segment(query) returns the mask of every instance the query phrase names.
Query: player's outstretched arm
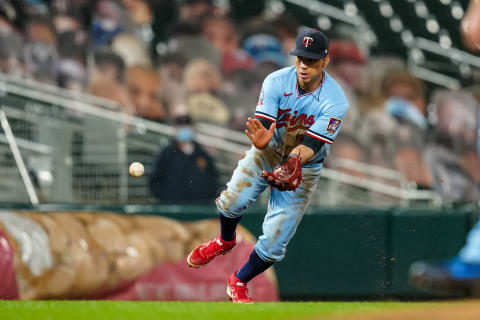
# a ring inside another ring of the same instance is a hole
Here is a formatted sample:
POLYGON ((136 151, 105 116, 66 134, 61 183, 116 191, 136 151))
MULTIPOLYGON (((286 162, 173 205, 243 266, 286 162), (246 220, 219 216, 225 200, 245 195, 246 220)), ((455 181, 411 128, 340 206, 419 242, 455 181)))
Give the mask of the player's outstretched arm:
POLYGON ((305 145, 301 144, 297 146, 291 151, 290 155, 301 155, 301 163, 302 165, 310 161, 314 155, 316 153, 311 148, 305 145))
POLYGON ((276 127, 276 123, 272 124, 269 130, 266 129, 258 119, 248 118, 247 123, 246 121, 247 130, 245 130, 245 134, 249 137, 255 147, 259 149, 265 149, 268 145, 272 138, 276 127))

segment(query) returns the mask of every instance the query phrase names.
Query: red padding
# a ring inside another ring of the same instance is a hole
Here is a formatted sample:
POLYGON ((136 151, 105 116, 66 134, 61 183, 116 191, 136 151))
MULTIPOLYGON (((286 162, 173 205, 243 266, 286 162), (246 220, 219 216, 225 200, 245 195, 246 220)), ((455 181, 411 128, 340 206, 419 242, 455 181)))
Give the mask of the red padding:
POLYGON ((10 300, 19 299, 19 295, 14 265, 14 254, 13 250, 8 241, 5 233, 0 229, 0 299, 6 300, 10 300))
MULTIPOLYGON (((134 300, 193 301, 220 301, 227 300, 226 291, 226 283, 229 275, 242 266, 248 259, 253 247, 251 243, 242 240, 228 255, 218 257, 206 266, 198 269, 189 268, 186 261, 180 261, 175 263, 167 262, 160 265, 138 279, 124 290, 102 298, 114 300, 134 300)), ((249 292, 254 301, 278 301, 279 297, 276 282, 269 280, 264 272, 248 283, 249 292)))

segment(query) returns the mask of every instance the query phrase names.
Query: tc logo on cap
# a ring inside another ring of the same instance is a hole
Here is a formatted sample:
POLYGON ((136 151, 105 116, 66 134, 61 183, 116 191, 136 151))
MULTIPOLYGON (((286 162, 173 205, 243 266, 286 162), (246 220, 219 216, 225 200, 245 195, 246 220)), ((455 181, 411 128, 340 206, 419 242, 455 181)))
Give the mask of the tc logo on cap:
POLYGON ((309 37, 304 37, 302 42, 306 48, 307 48, 312 45, 313 41, 313 38, 309 37))

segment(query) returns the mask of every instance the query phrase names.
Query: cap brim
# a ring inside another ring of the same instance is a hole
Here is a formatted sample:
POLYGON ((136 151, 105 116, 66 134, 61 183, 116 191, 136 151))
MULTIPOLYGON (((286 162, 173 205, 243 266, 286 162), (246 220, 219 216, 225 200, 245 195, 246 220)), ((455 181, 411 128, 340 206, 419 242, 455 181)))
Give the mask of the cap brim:
POLYGON ((326 53, 325 55, 320 54, 316 54, 308 52, 301 50, 296 49, 292 51, 288 54, 295 56, 304 57, 312 59, 322 59, 326 57, 326 53))

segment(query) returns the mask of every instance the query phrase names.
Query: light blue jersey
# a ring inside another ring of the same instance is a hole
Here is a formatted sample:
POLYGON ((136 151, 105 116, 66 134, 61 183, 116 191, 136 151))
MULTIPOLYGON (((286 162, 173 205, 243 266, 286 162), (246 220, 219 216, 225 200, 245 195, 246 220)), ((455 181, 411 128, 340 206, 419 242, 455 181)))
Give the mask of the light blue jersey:
POLYGON ((295 67, 287 67, 271 74, 265 78, 256 109, 255 116, 278 123, 270 145, 277 153, 283 157, 288 155, 295 147, 301 143, 306 134, 325 143, 309 163, 304 166, 307 167, 323 161, 329 152, 330 146, 337 135, 349 106, 347 99, 343 91, 336 81, 325 71, 323 81, 319 87, 313 91, 302 95, 299 92, 296 71, 295 67))

